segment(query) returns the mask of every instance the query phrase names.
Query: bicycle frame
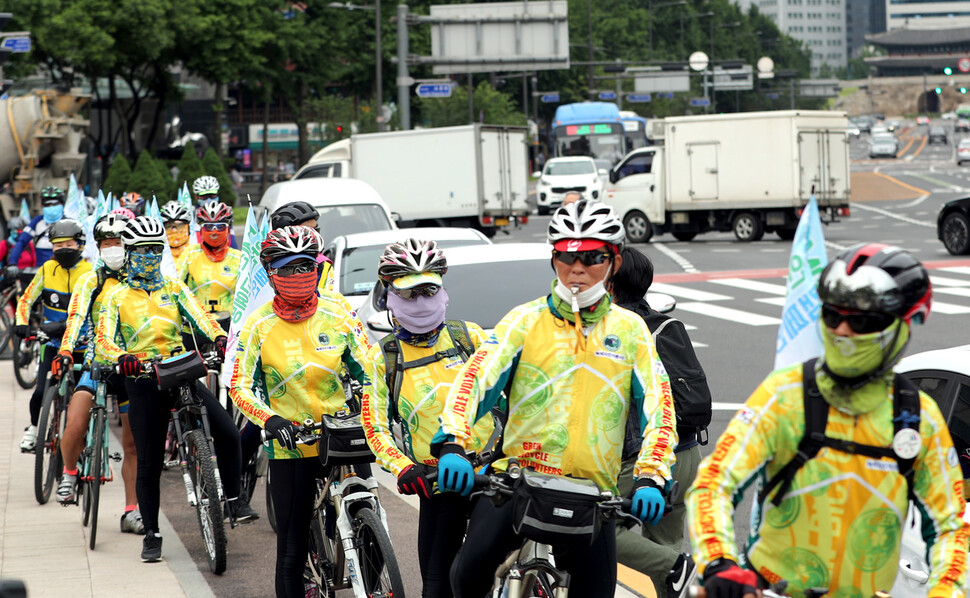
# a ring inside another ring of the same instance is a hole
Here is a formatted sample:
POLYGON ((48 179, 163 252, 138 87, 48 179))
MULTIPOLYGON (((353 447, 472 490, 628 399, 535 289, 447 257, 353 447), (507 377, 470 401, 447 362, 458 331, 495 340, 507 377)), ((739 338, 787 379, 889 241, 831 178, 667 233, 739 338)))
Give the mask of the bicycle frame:
MULTIPOLYGON (((104 411, 106 420, 109 412, 107 400, 107 384, 102 379, 102 375, 106 369, 94 364, 91 369, 91 379, 95 382, 97 390, 90 412, 86 442, 83 452, 90 455, 94 449, 94 436, 97 416, 99 411, 104 411)), ((113 482, 113 473, 110 467, 111 455, 109 451, 108 430, 107 424, 103 431, 102 472, 101 479, 97 482, 113 482)), ((89 482, 97 481, 92 479, 90 470, 93 463, 93 459, 84 459, 83 468, 79 473, 82 479, 89 482)))
POLYGON ((549 589, 553 591, 552 598, 567 598, 570 579, 570 574, 557 569, 550 545, 537 543, 526 539, 517 551, 512 552, 496 571, 492 594, 493 598, 520 598, 541 573, 551 577, 553 582, 549 589))
MULTIPOLYGON (((359 560, 352 521, 354 515, 361 506, 372 509, 379 517, 386 531, 388 525, 385 511, 380 504, 377 494, 378 483, 373 476, 365 478, 357 475, 351 466, 342 466, 333 470, 327 481, 326 490, 319 498, 316 507, 318 514, 325 510, 328 499, 332 501, 336 514, 335 528, 340 538, 339 546, 343 553, 348 575, 337 584, 335 579, 335 589, 343 589, 352 588, 356 596, 367 595, 360 575, 359 560)), ((335 565, 339 565, 339 558, 333 558, 335 565)))
POLYGON ((186 489, 189 504, 193 507, 197 506, 196 493, 191 477, 188 464, 188 449, 185 437, 191 430, 201 430, 208 443, 218 489, 218 500, 225 500, 223 487, 217 463, 215 449, 210 430, 207 409, 201 402, 196 403, 188 384, 183 384, 174 392, 178 392, 178 399, 176 407, 171 416, 174 423, 180 460, 180 467, 186 489))

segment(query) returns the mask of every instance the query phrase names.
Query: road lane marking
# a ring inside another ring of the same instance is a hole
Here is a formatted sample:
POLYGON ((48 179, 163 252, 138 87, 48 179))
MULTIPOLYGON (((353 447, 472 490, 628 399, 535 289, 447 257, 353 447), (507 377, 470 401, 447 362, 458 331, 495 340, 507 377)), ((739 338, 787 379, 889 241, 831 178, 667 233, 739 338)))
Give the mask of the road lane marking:
POLYGON ((677 304, 677 309, 710 317, 726 320, 731 322, 753 326, 767 326, 771 325, 778 326, 781 322, 780 318, 766 316, 731 308, 725 307, 721 305, 702 302, 686 302, 677 304))
POLYGON ((943 267, 939 268, 939 270, 952 273, 970 275, 970 267, 966 266, 957 266, 953 267, 943 267))
POLYGON ((873 171, 873 173, 886 179, 893 183, 894 183, 910 190, 922 194, 929 194, 929 192, 923 189, 910 185, 891 176, 878 171, 878 169, 873 171))
MULTIPOLYGON (((934 287, 938 286, 951 287, 970 287, 970 281, 934 275, 930 275, 931 282, 934 287)), ((934 240, 930 240, 930 242, 937 243, 938 241, 934 240)))
POLYGON ((893 218, 908 223, 936 229, 936 223, 929 223, 905 216, 893 213, 879 208, 858 203, 852 205, 856 208, 877 213, 887 217, 893 218))
MULTIPOLYGON (((957 296, 964 297, 970 297, 970 289, 961 287, 939 287, 934 289, 936 294, 944 294, 957 296)), ((937 302, 932 302, 932 307, 935 308, 937 302)))
POLYGON ((657 243, 652 245, 659 251, 676 263, 684 272, 691 273, 698 273, 699 271, 695 268, 691 262, 663 243, 657 243))
POLYGON ((762 303, 777 306, 784 307, 786 301, 786 297, 771 297, 767 298, 759 298, 755 301, 762 303))
POLYGON ((895 155, 898 159, 900 157, 908 151, 915 141, 916 138, 915 138, 910 137, 909 140, 908 144, 899 152, 895 155))
POLYGON ((932 301, 932 311, 942 314, 951 315, 958 315, 970 313, 970 307, 954 304, 944 303, 937 301, 932 301))
POLYGON ((919 148, 912 154, 911 153, 911 158, 914 158, 918 156, 921 151, 925 148, 927 144, 928 136, 923 136, 922 138, 922 142, 919 148))
POLYGON ((695 301, 718 301, 731 300, 734 298, 729 296, 676 285, 655 282, 651 285, 650 289, 655 292, 662 293, 695 301))
MULTIPOLYGON (((772 284, 750 279, 732 278, 710 280, 711 283, 723 285, 741 289, 765 293, 775 295, 786 296, 786 285, 772 284)), ((969 281, 967 286, 970 286, 969 281)))
POLYGON ((744 403, 718 402, 712 402, 712 410, 719 411, 736 411, 743 407, 744 407, 744 403))

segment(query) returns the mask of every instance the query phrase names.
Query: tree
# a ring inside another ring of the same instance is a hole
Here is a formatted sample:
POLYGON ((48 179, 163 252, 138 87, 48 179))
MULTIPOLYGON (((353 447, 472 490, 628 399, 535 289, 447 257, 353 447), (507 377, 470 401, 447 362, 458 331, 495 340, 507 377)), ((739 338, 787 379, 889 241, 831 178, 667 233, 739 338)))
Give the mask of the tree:
POLYGON ((168 187, 167 182, 158 169, 155 161, 147 150, 142 150, 129 179, 127 190, 141 194, 147 203, 154 196, 162 202, 165 198, 165 193, 168 187))
MULTIPOLYGON (((476 87, 474 93, 475 122, 483 122, 488 124, 525 126, 526 122, 525 116, 517 107, 509 94, 496 90, 486 81, 482 81, 476 87)), ((468 124, 468 101, 467 88, 459 86, 453 89, 451 97, 440 99, 425 99, 420 102, 422 118, 427 127, 438 127, 468 124)))
POLYGON ((191 192, 194 181, 198 178, 206 174, 203 166, 195 150, 194 144, 190 141, 185 147, 181 158, 178 163, 178 175, 176 188, 180 190, 185 182, 191 192))
POLYGON ((172 199, 175 199, 176 193, 175 183, 168 166, 164 160, 156 158, 153 162, 160 175, 160 183, 164 181, 164 189, 160 190, 156 195, 160 205, 172 199))
POLYGON ((102 189, 106 196, 110 191, 116 198, 128 190, 129 179, 131 178, 132 172, 131 168, 126 158, 119 154, 115 158, 110 167, 108 175, 103 184, 102 189))
POLYGON ((219 197, 221 202, 225 203, 230 206, 235 206, 237 199, 231 180, 226 171, 223 161, 212 147, 206 150, 203 156, 201 164, 204 170, 205 174, 214 176, 218 179, 220 188, 219 197))

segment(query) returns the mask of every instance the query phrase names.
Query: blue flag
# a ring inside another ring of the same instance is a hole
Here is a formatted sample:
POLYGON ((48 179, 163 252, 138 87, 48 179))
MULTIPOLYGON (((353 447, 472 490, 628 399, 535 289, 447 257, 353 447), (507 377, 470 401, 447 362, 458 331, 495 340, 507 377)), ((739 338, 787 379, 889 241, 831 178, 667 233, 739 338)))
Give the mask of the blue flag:
POLYGON ((22 199, 21 204, 19 216, 23 220, 25 228, 31 221, 29 208, 26 199, 22 199))
POLYGON ((817 289, 819 276, 827 264, 827 254, 816 199, 814 194, 801 215, 792 246, 786 285, 786 300, 777 339, 775 369, 793 365, 821 355, 823 350, 819 327, 820 305, 817 289))

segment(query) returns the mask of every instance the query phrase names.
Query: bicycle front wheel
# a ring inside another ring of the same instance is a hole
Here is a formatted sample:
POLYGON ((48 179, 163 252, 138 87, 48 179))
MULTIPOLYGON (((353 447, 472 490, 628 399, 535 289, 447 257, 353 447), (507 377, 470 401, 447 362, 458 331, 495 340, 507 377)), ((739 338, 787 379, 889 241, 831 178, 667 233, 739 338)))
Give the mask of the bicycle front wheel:
POLYGON ((357 513, 354 520, 361 577, 368 596, 386 598, 401 598, 405 596, 404 585, 389 536, 377 514, 371 508, 361 508, 357 513))
POLYGON ((0 356, 11 348, 12 329, 14 325, 14 312, 9 303, 0 304, 0 356))
POLYGON ((37 382, 38 369, 40 349, 40 343, 35 340, 27 340, 15 338, 14 342, 12 358, 15 378, 20 386, 24 389, 30 389, 34 387, 37 382))
POLYGON ((94 551, 96 542, 99 511, 99 500, 106 457, 105 434, 106 417, 104 409, 97 409, 95 415, 93 450, 91 457, 90 477, 88 488, 90 511, 90 529, 89 548, 94 551))
POLYGON ((37 440, 35 447, 35 468, 34 483, 35 497, 39 504, 47 504, 56 480, 60 477, 62 469, 59 444, 63 420, 57 385, 51 383, 45 392, 40 417, 38 421, 37 440))
POLYGON ((216 480, 214 467, 215 463, 207 440, 201 430, 190 430, 186 436, 190 471, 197 501, 196 509, 210 570, 216 574, 222 574, 226 568, 226 534, 218 486, 216 480))
POLYGON ((265 480, 266 506, 267 516, 273 532, 276 533, 277 531, 276 517, 275 508, 272 496, 271 487, 271 474, 268 469, 265 480))

